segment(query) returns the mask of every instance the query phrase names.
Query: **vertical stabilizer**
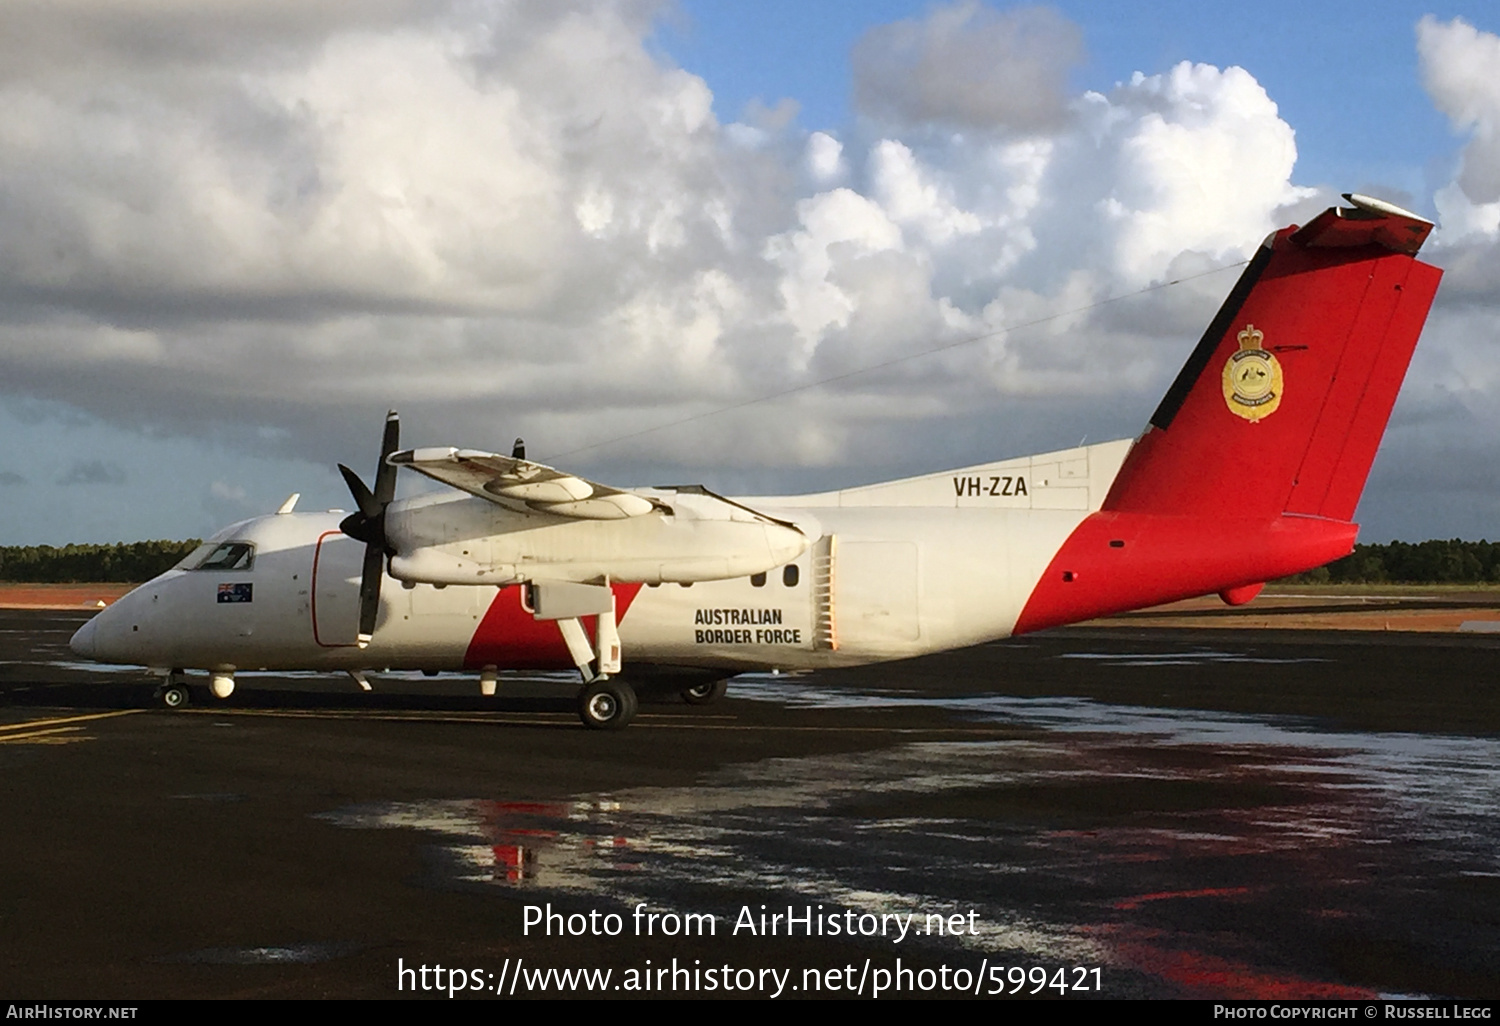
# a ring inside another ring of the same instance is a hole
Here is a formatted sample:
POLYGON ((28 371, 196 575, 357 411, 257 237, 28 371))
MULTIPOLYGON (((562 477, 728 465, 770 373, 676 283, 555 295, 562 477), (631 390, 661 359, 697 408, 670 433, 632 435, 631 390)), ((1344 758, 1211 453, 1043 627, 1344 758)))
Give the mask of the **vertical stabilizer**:
POLYGON ((1413 258, 1433 226, 1408 212, 1365 197, 1349 196, 1352 207, 1328 210, 1303 227, 1280 230, 1265 241, 1202 338, 1121 467, 1102 507, 1076 528, 1043 572, 1014 628, 1016 634, 1217 591, 1231 604, 1249 600, 1264 582, 1318 566, 1351 552, 1357 530, 1351 520, 1442 273, 1413 258))
POLYGON ((1169 390, 1119 474, 1103 508, 1123 512, 1258 518, 1290 513, 1350 521, 1442 272, 1413 258, 1433 225, 1381 202, 1351 197, 1352 208, 1330 209, 1303 228, 1278 231, 1261 247, 1169 390))

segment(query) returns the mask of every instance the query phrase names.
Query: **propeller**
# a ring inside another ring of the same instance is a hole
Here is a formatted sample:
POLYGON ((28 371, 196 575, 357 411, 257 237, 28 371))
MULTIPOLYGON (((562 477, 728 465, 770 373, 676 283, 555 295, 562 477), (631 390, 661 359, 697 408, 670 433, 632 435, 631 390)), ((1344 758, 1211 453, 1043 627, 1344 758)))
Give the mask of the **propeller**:
POLYGON ((394 496, 397 467, 387 462, 387 458, 399 447, 399 415, 392 409, 386 420, 373 493, 353 470, 340 463, 338 468, 350 490, 357 510, 340 522, 340 530, 348 536, 366 544, 362 570, 359 597, 358 647, 365 648, 372 639, 379 607, 379 599, 386 556, 392 554, 385 532, 386 510, 394 496))

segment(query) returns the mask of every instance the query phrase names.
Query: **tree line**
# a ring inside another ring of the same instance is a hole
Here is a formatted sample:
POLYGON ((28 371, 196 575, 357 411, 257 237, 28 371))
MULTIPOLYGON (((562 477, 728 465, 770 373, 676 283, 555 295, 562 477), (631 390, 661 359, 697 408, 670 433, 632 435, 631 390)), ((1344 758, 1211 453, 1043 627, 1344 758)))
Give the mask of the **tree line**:
POLYGON ((0 580, 33 583, 131 583, 144 582, 171 568, 201 543, 198 539, 182 541, 160 540, 110 544, 70 544, 59 547, 45 545, 0 547, 0 580))
POLYGON ((1393 541, 1387 544, 1357 544, 1350 555, 1314 570, 1284 579, 1289 583, 1500 583, 1500 542, 1478 541, 1474 542, 1452 539, 1412 543, 1393 541))

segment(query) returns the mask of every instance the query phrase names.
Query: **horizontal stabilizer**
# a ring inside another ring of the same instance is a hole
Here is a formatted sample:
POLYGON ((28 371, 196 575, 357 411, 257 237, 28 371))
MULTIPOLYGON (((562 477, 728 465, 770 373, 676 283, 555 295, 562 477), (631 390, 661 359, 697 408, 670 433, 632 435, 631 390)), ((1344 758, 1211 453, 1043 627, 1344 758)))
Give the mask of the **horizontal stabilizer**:
POLYGON ((1376 199, 1355 194, 1345 194, 1345 198, 1353 205, 1349 208, 1330 208, 1290 235, 1293 242, 1306 248, 1322 248, 1372 245, 1414 257, 1433 229, 1433 224, 1403 209, 1376 199))

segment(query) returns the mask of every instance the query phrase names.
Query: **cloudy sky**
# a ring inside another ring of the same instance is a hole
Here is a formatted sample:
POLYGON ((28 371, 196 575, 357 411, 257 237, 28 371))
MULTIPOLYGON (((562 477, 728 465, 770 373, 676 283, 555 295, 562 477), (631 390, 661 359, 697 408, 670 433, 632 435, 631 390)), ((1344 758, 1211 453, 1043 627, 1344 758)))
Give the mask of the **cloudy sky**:
POLYGON ((1425 256, 1448 272, 1360 510, 1364 539, 1500 536, 1500 23, 1492 3, 1100 4, 1078 0, 1048 7, 880 2, 562 0, 7 0, 0 59, 0 545, 192 537, 303 492, 303 509, 349 504, 335 462, 372 474, 385 409, 402 411, 406 443, 505 449, 522 434, 532 454, 617 485, 696 481, 739 494, 849 484, 1137 434, 1252 249, 1273 227, 1303 221, 1347 190, 1382 195, 1439 223, 1425 256))

